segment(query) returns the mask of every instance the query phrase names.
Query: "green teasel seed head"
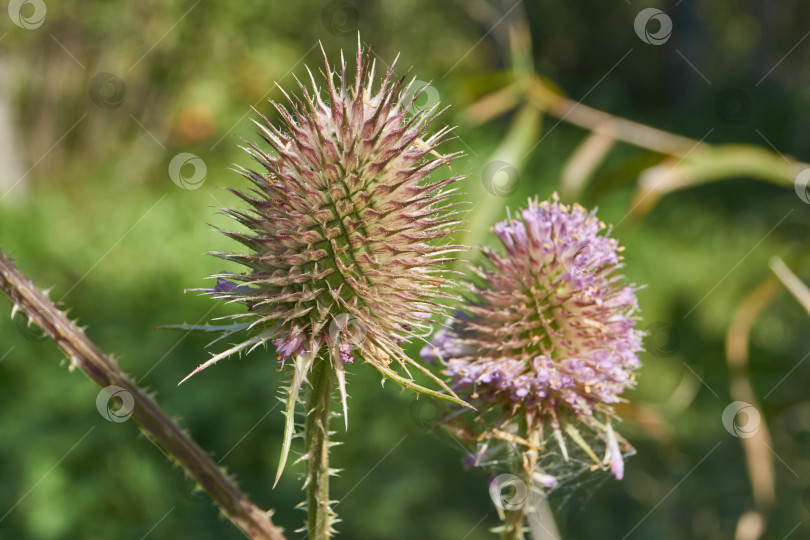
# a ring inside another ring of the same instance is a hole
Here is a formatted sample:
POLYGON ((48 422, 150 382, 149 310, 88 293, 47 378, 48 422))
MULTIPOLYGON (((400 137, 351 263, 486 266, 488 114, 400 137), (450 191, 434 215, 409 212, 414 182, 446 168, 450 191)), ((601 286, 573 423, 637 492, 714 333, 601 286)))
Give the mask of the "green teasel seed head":
POLYGON ((218 273, 216 288, 204 290, 214 298, 244 304, 248 310, 230 316, 233 324, 207 328, 223 332, 219 339, 238 338, 240 342, 201 365, 189 377, 225 357, 272 342, 281 366, 290 358, 296 371, 289 393, 296 396, 314 361, 328 360, 334 370, 346 417, 346 368, 358 358, 408 389, 464 404, 444 382, 404 353, 403 345, 411 339, 422 339, 430 333, 429 321, 453 288, 445 267, 459 248, 450 240, 463 212, 451 199, 460 176, 428 177, 461 153, 442 155, 436 149, 450 138, 451 128, 445 127, 429 133, 428 128, 440 112, 435 108, 415 111, 418 97, 405 77, 394 81, 392 64, 378 85, 375 81, 375 63, 359 43, 353 83, 342 55, 335 71, 324 54, 321 89, 308 68, 311 90, 299 81, 300 95, 285 95, 288 105, 274 104, 278 112, 278 125, 263 117, 257 123, 261 140, 243 148, 260 166, 256 170, 238 166, 234 169, 253 184, 249 190, 229 190, 248 205, 242 209, 221 209, 247 230, 221 232, 248 248, 244 253, 213 253, 218 257, 244 265, 246 273, 218 273), (435 383, 435 388, 418 385, 408 369, 421 371, 435 383))

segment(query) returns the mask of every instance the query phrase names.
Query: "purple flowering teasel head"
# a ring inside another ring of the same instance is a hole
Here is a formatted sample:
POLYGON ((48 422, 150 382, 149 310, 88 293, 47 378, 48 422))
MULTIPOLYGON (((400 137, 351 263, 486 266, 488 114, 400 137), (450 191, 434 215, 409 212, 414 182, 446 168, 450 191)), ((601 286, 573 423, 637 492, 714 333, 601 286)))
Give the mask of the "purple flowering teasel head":
POLYGON ((455 390, 464 396, 502 410, 503 423, 523 415, 529 434, 549 424, 565 459, 569 456, 562 434, 563 430, 600 465, 607 464, 619 479, 623 474, 623 463, 617 436, 611 427, 612 405, 620 401, 623 391, 635 384, 634 372, 639 366, 642 332, 635 329, 637 301, 634 289, 615 273, 621 266, 621 249, 614 238, 600 234, 605 225, 579 205, 562 205, 554 194, 552 201, 532 201, 518 216, 496 224, 493 229, 505 249, 501 252, 484 248, 487 267, 474 267, 475 283, 470 285, 470 299, 446 328, 439 331, 421 353, 426 361, 440 361, 455 390), (591 428, 605 444, 605 459, 600 460, 574 426, 579 422, 591 428))
POLYGON ((359 358, 377 369, 382 375, 416 391, 463 403, 441 379, 405 355, 402 346, 411 338, 429 335, 428 319, 439 309, 436 299, 449 297, 444 265, 458 248, 449 241, 461 213, 450 199, 459 176, 434 179, 427 177, 459 154, 439 155, 435 149, 449 139, 450 127, 428 133, 428 126, 438 114, 435 108, 414 112, 413 81, 392 79, 393 65, 377 83, 374 64, 358 43, 356 69, 352 78, 342 57, 335 72, 324 55, 321 89, 310 71, 311 91, 299 82, 300 95, 289 97, 287 107, 274 103, 280 117, 278 126, 263 116, 258 125, 263 143, 247 143, 246 151, 260 166, 259 170, 237 167, 237 171, 252 183, 251 190, 230 190, 248 206, 242 209, 221 209, 246 230, 222 232, 246 247, 247 253, 213 253, 247 267, 247 273, 228 272, 216 275, 217 287, 205 291, 215 298, 247 305, 247 311, 230 316, 235 324, 204 327, 222 333, 221 338, 239 337, 239 343, 199 366, 189 377, 227 356, 272 342, 282 367, 288 358, 296 370, 289 390, 288 425, 298 392, 315 359, 327 359, 333 368, 346 413, 345 367, 359 358), (407 368, 422 370, 437 385, 436 389, 416 385, 407 368))

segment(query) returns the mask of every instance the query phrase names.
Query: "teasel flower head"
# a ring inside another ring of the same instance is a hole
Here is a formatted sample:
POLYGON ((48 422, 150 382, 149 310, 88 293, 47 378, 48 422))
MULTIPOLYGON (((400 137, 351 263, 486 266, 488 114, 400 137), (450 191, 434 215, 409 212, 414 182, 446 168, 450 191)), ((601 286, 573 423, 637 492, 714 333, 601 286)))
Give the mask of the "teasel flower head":
POLYGON ((429 133, 428 127, 439 113, 435 107, 417 112, 415 102, 419 97, 405 77, 393 80, 393 64, 378 82, 369 50, 364 53, 358 41, 355 72, 351 78, 343 57, 334 72, 324 53, 321 87, 308 69, 311 89, 298 82, 301 94, 291 97, 285 93, 287 106, 275 104, 280 119, 277 125, 263 116, 257 123, 261 142, 249 142, 244 149, 260 166, 255 170, 238 166, 235 170, 252 183, 251 190, 230 190, 248 206, 243 209, 222 209, 247 230, 222 232, 246 247, 245 253, 215 253, 218 257, 244 265, 246 273, 218 273, 216 288, 206 291, 217 299, 244 304, 248 311, 232 315, 234 324, 219 326, 223 338, 236 338, 240 342, 200 366, 191 375, 232 354, 274 344, 278 363, 292 362, 295 372, 288 399, 288 427, 299 389, 316 358, 327 358, 334 370, 346 417, 346 365, 363 361, 409 389, 462 403, 444 381, 404 354, 403 343, 430 334, 429 320, 452 288, 444 267, 458 249, 449 239, 462 213, 450 199, 459 176, 428 178, 458 154, 439 155, 436 148, 449 139, 451 128, 445 127, 429 133), (407 369, 417 369, 432 379, 436 388, 419 386, 407 369))
POLYGON ((621 267, 621 247, 608 234, 600 234, 605 225, 579 205, 562 205, 555 194, 551 201, 532 201, 518 216, 496 224, 493 228, 504 250, 483 249, 487 265, 474 268, 469 300, 447 327, 439 331, 421 353, 427 361, 440 361, 456 392, 501 410, 504 423, 520 416, 525 417, 528 433, 521 440, 532 441, 531 433, 549 425, 566 461, 569 457, 563 431, 600 465, 607 464, 617 478, 623 476, 623 462, 619 444, 630 446, 612 430, 613 404, 621 401, 623 392, 634 385, 634 372, 639 366, 642 332, 635 329, 637 302, 635 291, 616 271, 621 267), (606 458, 600 460, 575 425, 588 426, 604 443, 606 458))

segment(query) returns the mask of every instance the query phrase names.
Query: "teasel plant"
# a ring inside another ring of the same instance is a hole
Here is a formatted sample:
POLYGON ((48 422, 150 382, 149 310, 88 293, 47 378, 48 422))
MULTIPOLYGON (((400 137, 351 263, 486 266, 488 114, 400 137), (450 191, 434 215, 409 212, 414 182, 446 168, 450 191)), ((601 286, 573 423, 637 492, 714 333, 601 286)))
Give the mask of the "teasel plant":
MULTIPOLYGON (((605 223, 579 205, 562 205, 555 193, 550 201, 530 200, 527 208, 492 227, 502 246, 501 250, 483 248, 484 265, 472 265, 465 289, 465 302, 444 328, 438 331, 420 353, 427 362, 440 364, 453 389, 475 406, 477 411, 449 411, 442 423, 447 430, 476 449, 465 461, 469 467, 485 463, 502 448, 506 448, 514 467, 513 472, 528 489, 543 498, 560 480, 552 472, 572 459, 572 449, 578 448, 595 470, 608 468, 618 480, 624 473, 623 453, 632 453, 632 446, 613 429, 617 420, 613 405, 623 400, 623 391, 634 386, 643 333, 635 328, 638 305, 635 290, 619 273, 622 247, 604 231, 605 223)), ((505 509, 497 505, 503 522, 496 530, 504 540, 524 539, 526 512, 539 497, 530 497, 505 509)))
POLYGON ((419 97, 407 75, 395 80, 393 64, 377 84, 370 50, 363 50, 359 38, 353 81, 342 55, 335 71, 324 54, 321 89, 309 68, 310 89, 296 79, 301 93, 291 96, 283 91, 288 104, 274 103, 279 121, 276 125, 263 115, 257 123, 260 142, 246 142, 243 148, 260 167, 256 170, 236 165, 235 170, 252 184, 250 190, 230 190, 247 208, 220 210, 244 227, 242 231, 221 231, 247 248, 245 253, 216 252, 216 256, 243 266, 247 271, 217 273, 214 289, 196 289, 218 300, 244 305, 246 310, 230 315, 228 324, 177 325, 172 328, 209 331, 220 335, 214 341, 231 340, 237 343, 201 364, 186 379, 229 356, 273 345, 279 370, 289 372, 289 382, 283 387, 286 421, 276 483, 284 470, 294 437, 303 437, 305 448, 300 460, 307 462, 305 480, 308 536, 317 540, 332 537, 337 520, 329 494, 329 476, 338 472, 329 463, 329 448, 335 444, 331 422, 338 396, 345 427, 348 431, 347 375, 360 360, 406 389, 468 407, 442 379, 404 353, 403 345, 410 340, 424 340, 431 332, 430 320, 452 296, 453 283, 446 267, 459 249, 450 239, 465 211, 454 199, 457 176, 430 176, 461 153, 440 154, 437 149, 451 138, 451 128, 429 129, 440 112, 436 106, 422 111, 415 104, 419 97), (418 384, 412 373, 419 373, 432 383, 418 384), (304 426, 295 420, 303 402, 304 426))

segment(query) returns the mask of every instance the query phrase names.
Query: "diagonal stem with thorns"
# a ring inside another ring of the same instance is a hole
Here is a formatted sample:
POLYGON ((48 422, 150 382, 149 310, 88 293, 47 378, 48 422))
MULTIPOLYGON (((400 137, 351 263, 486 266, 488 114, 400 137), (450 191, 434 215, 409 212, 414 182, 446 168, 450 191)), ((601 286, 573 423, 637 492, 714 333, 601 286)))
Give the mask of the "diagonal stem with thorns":
POLYGON ((132 396, 134 403, 132 417, 148 435, 160 444, 187 473, 192 476, 235 525, 250 538, 256 540, 285 540, 281 530, 272 523, 269 513, 256 507, 225 473, 219 469, 208 453, 198 446, 176 421, 163 412, 149 395, 122 372, 113 359, 106 355, 85 335, 84 330, 77 325, 51 300, 45 292, 24 276, 7 256, 0 251, 0 288, 13 302, 15 311, 20 310, 68 355, 72 368, 78 367, 103 388, 113 385, 121 387, 132 396))

